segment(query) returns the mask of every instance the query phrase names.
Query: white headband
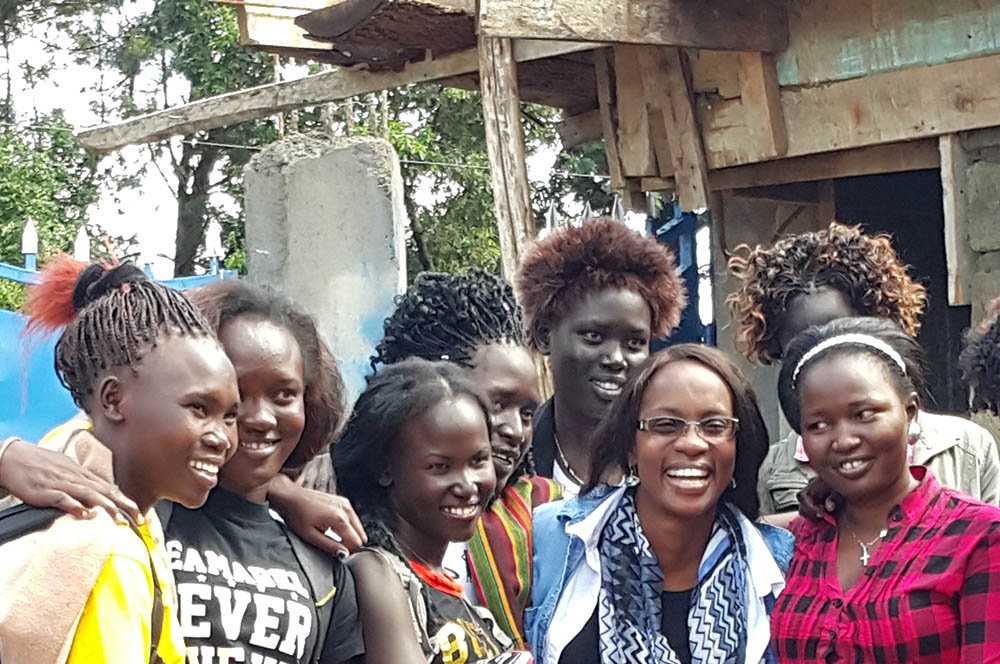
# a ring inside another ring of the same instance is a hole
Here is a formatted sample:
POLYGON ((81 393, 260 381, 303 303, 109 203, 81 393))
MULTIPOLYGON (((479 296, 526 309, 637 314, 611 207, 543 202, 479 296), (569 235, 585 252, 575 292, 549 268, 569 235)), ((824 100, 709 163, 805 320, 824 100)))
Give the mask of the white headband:
POLYGON ((832 347, 847 344, 856 344, 865 346, 875 349, 893 361, 906 376, 906 368, 902 356, 886 342, 874 336, 856 333, 848 333, 826 339, 813 347, 802 356, 795 368, 792 375, 792 384, 795 385, 800 372, 804 365, 820 353, 832 347))

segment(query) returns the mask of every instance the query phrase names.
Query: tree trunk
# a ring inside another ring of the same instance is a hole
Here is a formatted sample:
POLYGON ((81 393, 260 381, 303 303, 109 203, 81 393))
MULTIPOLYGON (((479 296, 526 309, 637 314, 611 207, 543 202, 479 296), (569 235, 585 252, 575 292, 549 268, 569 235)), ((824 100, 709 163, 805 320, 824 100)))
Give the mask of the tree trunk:
POLYGON ((208 203, 210 176, 220 156, 219 148, 208 146, 201 144, 192 146, 189 142, 192 137, 184 137, 182 157, 177 169, 178 181, 178 208, 175 244, 174 277, 194 275, 195 262, 198 252, 204 241, 208 203))

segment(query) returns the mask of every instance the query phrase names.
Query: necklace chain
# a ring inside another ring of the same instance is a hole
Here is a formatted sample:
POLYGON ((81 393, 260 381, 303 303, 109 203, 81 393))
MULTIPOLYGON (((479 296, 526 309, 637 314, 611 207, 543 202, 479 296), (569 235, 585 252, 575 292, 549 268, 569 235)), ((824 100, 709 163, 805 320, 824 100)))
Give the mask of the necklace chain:
POLYGON ((869 549, 874 546, 886 536, 887 532, 887 528, 882 528, 875 538, 866 543, 861 540, 851 526, 847 526, 853 539, 860 546, 862 553, 859 558, 863 565, 867 566, 870 559, 871 558, 869 549))
POLYGON ((583 486, 585 483, 573 469, 570 465, 563 451, 557 434, 553 432, 556 451, 558 456, 558 462, 571 481, 578 485, 583 486))

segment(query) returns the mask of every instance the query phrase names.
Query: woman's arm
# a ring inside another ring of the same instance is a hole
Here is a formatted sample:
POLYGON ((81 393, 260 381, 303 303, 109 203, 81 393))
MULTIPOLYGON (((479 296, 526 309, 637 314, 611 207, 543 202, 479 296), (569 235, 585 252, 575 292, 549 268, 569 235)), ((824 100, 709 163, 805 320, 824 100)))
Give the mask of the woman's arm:
POLYGON ((365 640, 365 664, 427 664, 415 630, 408 598, 396 574, 387 562, 374 552, 363 551, 351 558, 349 566, 354 578, 359 611, 365 640))
POLYGON ((143 517, 134 501, 125 496, 117 486, 104 480, 64 454, 44 449, 18 439, 8 446, 0 460, 0 486, 22 502, 39 507, 56 507, 78 518, 90 518, 95 515, 94 509, 104 509, 121 524, 127 523, 121 512, 131 516, 134 521, 142 523, 143 517))
POLYGON ((364 529, 349 500, 343 497, 303 488, 283 474, 278 474, 271 482, 268 489, 268 498, 294 533, 314 546, 343 558, 350 552, 362 547, 367 540, 364 529), (336 534, 339 540, 327 534, 328 530, 336 534))

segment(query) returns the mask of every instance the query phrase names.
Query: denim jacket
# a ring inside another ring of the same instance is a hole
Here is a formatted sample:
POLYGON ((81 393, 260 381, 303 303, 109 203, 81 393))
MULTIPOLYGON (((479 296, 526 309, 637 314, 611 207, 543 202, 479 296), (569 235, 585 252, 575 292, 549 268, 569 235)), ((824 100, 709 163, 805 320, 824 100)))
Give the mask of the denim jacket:
MULTIPOLYGON (((535 510, 533 517, 533 576, 530 605, 525 614, 526 637, 539 664, 556 664, 563 649, 582 628, 595 610, 600 582, 600 556, 597 548, 604 525, 624 494, 625 488, 599 488, 582 497, 544 505, 535 510)), ((793 536, 786 530, 754 522, 755 528, 748 529, 749 576, 756 588, 762 589, 764 614, 748 615, 748 620, 759 626, 748 634, 747 662, 776 662, 769 645, 770 637, 768 616, 784 583, 783 577, 793 550, 793 536)))

